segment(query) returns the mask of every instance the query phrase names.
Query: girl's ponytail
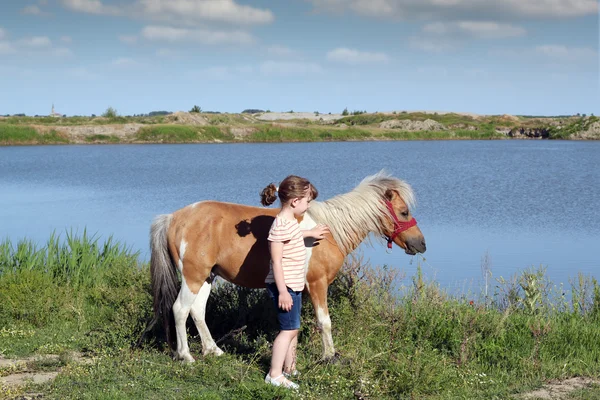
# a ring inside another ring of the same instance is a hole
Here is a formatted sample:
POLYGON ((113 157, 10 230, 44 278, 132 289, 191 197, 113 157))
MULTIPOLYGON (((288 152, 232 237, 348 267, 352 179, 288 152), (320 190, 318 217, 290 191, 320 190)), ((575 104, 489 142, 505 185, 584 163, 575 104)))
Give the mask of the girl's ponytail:
POLYGON ((261 191, 260 195, 261 197, 261 204, 264 206, 268 206, 274 203, 277 199, 277 192, 278 190, 276 186, 272 183, 271 183, 261 191))

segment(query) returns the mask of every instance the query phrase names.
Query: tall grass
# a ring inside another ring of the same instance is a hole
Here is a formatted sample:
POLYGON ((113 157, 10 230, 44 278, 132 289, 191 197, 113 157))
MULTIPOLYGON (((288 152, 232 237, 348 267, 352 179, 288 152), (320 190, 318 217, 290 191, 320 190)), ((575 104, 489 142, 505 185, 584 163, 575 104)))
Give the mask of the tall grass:
POLYGON ((44 134, 40 133, 33 128, 28 126, 23 126, 11 124, 0 123, 0 144, 64 144, 69 142, 68 138, 60 134, 54 130, 44 134))
POLYGON ((53 233, 44 247, 39 248, 32 241, 26 240, 19 241, 15 247, 9 239, 0 243, 0 275, 17 275, 22 272, 39 271, 49 275, 57 282, 77 288, 81 286, 88 287, 101 280, 108 271, 118 265, 125 265, 137 262, 138 253, 133 253, 121 244, 109 237, 104 243, 100 244, 98 238, 88 235, 86 229, 80 237, 67 231, 65 240, 61 240, 59 236, 53 233))

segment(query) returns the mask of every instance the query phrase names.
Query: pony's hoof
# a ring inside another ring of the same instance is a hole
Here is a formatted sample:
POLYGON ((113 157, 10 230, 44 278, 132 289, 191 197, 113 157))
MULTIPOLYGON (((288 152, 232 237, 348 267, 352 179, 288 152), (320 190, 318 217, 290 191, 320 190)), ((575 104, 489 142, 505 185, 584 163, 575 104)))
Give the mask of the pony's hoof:
POLYGON ((341 362, 342 362, 342 357, 340 353, 336 352, 331 356, 325 356, 323 357, 322 362, 328 364, 337 364, 341 362))
POLYGON ((216 356, 220 356, 225 353, 218 347, 214 347, 203 352, 203 355, 207 356, 210 355, 216 356))
POLYGON ((189 353, 187 354, 182 354, 184 355, 177 354, 174 356, 174 360, 177 361, 181 361, 186 364, 195 362, 195 360, 189 353))

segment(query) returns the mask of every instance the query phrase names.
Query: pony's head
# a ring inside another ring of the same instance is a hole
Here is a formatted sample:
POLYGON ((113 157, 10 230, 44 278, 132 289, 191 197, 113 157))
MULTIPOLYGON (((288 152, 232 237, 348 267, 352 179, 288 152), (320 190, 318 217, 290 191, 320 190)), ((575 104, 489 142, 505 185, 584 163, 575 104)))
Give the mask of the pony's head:
POLYGON ((409 184, 382 171, 374 175, 366 177, 355 189, 348 193, 336 196, 323 202, 314 202, 308 212, 316 222, 327 224, 339 248, 344 254, 348 254, 356 248, 368 234, 374 233, 387 239, 389 248, 393 242, 404 249, 406 253, 412 255, 425 252, 426 248, 424 237, 412 216, 411 211, 415 204, 415 195, 409 184))
POLYGON ((398 188, 387 188, 384 194, 384 203, 386 206, 387 212, 382 221, 382 233, 388 241, 388 248, 392 248, 392 241, 403 249, 407 254, 412 255, 426 252, 426 245, 424 237, 411 213, 411 207, 414 202, 414 196, 409 186, 400 180, 402 185, 398 188), (401 191, 406 197, 403 198, 401 191))

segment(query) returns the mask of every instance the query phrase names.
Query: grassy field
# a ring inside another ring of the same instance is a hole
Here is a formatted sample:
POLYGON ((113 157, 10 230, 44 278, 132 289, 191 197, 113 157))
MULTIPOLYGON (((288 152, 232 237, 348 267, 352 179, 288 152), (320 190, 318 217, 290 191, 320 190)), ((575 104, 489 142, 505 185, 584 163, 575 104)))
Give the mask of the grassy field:
MULTIPOLYGON (((468 140, 540 137, 551 139, 573 139, 581 132, 585 132, 598 121, 597 117, 531 118, 509 116, 488 116, 474 117, 456 114, 445 114, 403 113, 381 113, 341 116, 337 120, 327 121, 295 118, 290 120, 266 122, 251 114, 192 114, 182 113, 165 116, 125 117, 66 117, 62 118, 40 117, 0 117, 0 145, 87 143, 193 143, 348 141, 379 140, 468 140), (443 125, 441 130, 417 130, 407 131, 402 129, 384 128, 379 124, 386 121, 408 121, 420 123, 429 119, 443 125), (76 128, 90 128, 84 133, 76 128)), ((600 131, 586 137, 590 139, 600 139, 600 131)))
MULTIPOLYGON (((198 336, 191 338, 191 349, 198 362, 189 365, 173 361, 154 331, 137 346, 152 313, 148 264, 138 262, 138 255, 116 241, 69 234, 63 239, 53 236, 40 248, 25 240, 15 244, 4 240, 0 248, 0 357, 9 358, 49 354, 59 355, 53 362, 28 362, 27 371, 60 370, 58 377, 49 383, 16 387, 4 385, 0 388, 0 398, 19 398, 25 393, 41 393, 46 399, 324 399, 516 399, 551 380, 575 377, 600 378, 600 286, 592 277, 578 276, 567 291, 548 283, 543 268, 531 269, 509 279, 498 279, 487 296, 475 293, 452 297, 420 273, 410 279, 399 280, 396 272, 350 260, 329 290, 334 340, 341 357, 337 363, 321 363, 321 341, 309 301, 304 303, 299 349, 300 391, 294 394, 262 383, 270 361, 270 345, 276 333, 270 302, 263 290, 241 289, 222 283, 215 287, 208 304, 207 321, 214 336, 227 355, 219 357, 202 357, 198 336), (91 360, 85 364, 70 357, 74 350, 91 360)), ((565 399, 600 399, 600 387, 594 385, 571 392, 565 399)), ((22 372, 24 368, 0 368, 0 377, 22 372)), ((197 334, 190 323, 190 334, 197 334)))

